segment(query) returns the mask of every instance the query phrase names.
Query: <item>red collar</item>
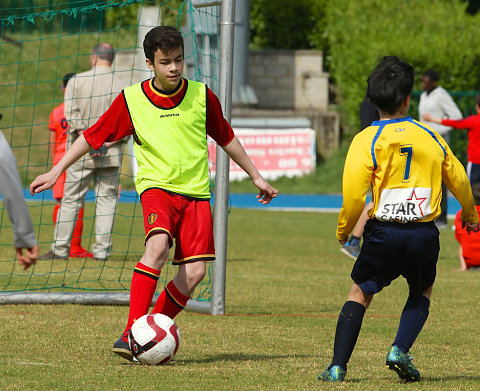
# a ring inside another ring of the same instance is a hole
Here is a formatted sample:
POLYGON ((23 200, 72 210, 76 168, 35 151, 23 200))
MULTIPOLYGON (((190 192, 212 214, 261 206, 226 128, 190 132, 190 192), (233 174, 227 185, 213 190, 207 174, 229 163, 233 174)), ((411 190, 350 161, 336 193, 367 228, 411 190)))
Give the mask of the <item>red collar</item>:
POLYGON ((169 93, 160 90, 153 85, 153 79, 149 79, 143 82, 142 83, 142 89, 146 95, 149 100, 155 105, 159 107, 167 109, 176 107, 180 104, 184 97, 188 86, 188 79, 182 78, 177 88, 169 93))

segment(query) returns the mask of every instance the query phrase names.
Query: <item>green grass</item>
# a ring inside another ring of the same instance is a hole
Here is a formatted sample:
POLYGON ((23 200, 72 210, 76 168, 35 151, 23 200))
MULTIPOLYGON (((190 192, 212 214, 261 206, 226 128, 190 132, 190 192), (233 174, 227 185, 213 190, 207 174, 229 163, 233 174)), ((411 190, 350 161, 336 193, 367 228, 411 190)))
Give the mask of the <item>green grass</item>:
MULTIPOLYGON (((452 230, 441 231, 441 251, 429 318, 412 351, 423 378, 420 384, 401 384, 394 373, 385 368, 385 355, 395 335, 400 313, 407 295, 406 282, 400 278, 377 296, 366 314, 359 340, 350 363, 346 382, 340 385, 319 384, 316 378, 331 359, 335 327, 338 313, 346 298, 351 282, 349 277, 352 261, 341 254, 335 238, 336 215, 324 213, 282 212, 233 209, 230 213, 227 274, 226 316, 212 316, 183 312, 175 319, 182 334, 182 343, 175 362, 162 368, 131 364, 113 355, 110 348, 123 328, 129 310, 125 307, 66 305, 5 305, 0 307, 2 354, 0 358, 0 389, 5 390, 312 390, 326 389, 359 390, 479 390, 480 384, 477 348, 480 338, 477 332, 478 316, 476 312, 480 279, 476 272, 458 272, 457 247, 452 230)), ((114 248, 124 245, 115 239, 114 248)))

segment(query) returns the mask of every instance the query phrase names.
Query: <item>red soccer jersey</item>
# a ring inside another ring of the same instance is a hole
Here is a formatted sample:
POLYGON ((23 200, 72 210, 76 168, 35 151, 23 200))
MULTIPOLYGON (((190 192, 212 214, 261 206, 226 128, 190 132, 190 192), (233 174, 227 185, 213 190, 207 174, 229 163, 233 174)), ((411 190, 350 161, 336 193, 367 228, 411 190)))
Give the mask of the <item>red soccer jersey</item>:
MULTIPOLYGON (((134 128, 128 110, 123 92, 117 96, 109 108, 99 119, 93 126, 84 131, 85 139, 92 148, 97 149, 106 142, 118 140, 134 134, 134 128)), ((227 145, 233 138, 234 134, 232 129, 224 117, 219 100, 211 90, 207 87, 207 98, 206 133, 211 137, 221 146, 227 145)), ((154 87, 150 80, 142 81, 142 88, 148 99, 156 106, 166 109, 172 108, 178 105, 182 100, 188 87, 188 80, 183 78, 180 84, 175 90, 168 94, 154 87)))
POLYGON ((63 103, 53 109, 50 115, 49 126, 49 130, 55 133, 55 150, 53 158, 53 165, 57 164, 60 159, 62 158, 65 153, 66 149, 67 138, 69 126, 64 114, 64 103, 63 103))
POLYGON ((468 136, 467 157, 468 161, 475 164, 480 164, 480 115, 473 115, 460 120, 442 119, 442 125, 449 126, 458 129, 468 129, 468 136))
MULTIPOLYGON (((455 236, 458 241, 462 247, 463 254, 467 267, 480 266, 480 232, 468 232, 464 229, 462 229, 461 210, 457 214, 455 220, 455 236)), ((476 208, 480 214, 480 205, 477 205, 476 208)))

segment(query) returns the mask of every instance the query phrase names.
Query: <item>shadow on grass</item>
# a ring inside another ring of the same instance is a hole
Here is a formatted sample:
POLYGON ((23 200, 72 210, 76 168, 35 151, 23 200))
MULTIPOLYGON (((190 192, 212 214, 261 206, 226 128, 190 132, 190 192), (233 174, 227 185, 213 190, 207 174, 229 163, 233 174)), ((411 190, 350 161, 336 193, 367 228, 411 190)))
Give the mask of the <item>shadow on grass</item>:
POLYGON ((317 356, 311 355, 280 355, 256 354, 234 353, 226 353, 195 359, 183 360, 179 360, 175 361, 175 365, 186 365, 194 363, 198 363, 199 364, 203 363, 224 362, 256 361, 278 360, 289 359, 299 359, 314 358, 317 356))

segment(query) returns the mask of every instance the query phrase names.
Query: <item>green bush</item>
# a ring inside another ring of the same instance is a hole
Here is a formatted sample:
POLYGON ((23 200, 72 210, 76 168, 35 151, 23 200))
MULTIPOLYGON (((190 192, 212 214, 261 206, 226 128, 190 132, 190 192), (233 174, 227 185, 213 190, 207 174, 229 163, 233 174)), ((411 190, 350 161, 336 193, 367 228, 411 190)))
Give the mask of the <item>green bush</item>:
MULTIPOLYGON (((380 59, 387 55, 396 55, 413 65, 416 71, 416 79, 415 90, 420 90, 420 76, 423 71, 430 68, 436 69, 441 79, 439 84, 451 91, 480 89, 480 48, 477 42, 480 35, 480 15, 470 16, 465 10, 468 4, 458 0, 447 1, 443 0, 420 1, 410 0, 345 0, 340 2, 331 0, 326 3, 326 13, 327 27, 323 34, 327 36, 331 57, 330 72, 339 91, 339 103, 345 107, 347 114, 346 123, 354 131, 358 130, 358 107, 365 93, 367 77, 380 59)), ((317 35, 322 31, 317 28, 317 35)))
POLYGON ((250 25, 252 46, 256 49, 290 49, 294 50, 316 48, 322 48, 325 39, 323 37, 325 12, 324 12, 326 0, 277 0, 273 1, 269 0, 251 0, 250 25), (322 31, 316 31, 319 27, 322 31))

